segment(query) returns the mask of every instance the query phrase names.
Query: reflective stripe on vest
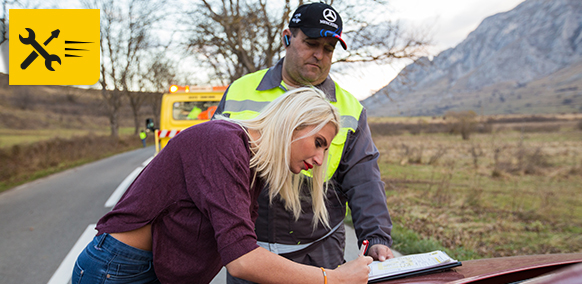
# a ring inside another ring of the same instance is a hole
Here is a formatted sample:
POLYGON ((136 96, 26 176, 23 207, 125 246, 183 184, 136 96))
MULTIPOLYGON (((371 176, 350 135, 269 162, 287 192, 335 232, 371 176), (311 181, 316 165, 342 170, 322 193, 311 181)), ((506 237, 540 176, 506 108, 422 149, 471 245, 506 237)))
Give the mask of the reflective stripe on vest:
MULTIPOLYGON (((286 92, 282 86, 262 91, 255 90, 267 71, 266 69, 242 77, 231 84, 228 90, 223 113, 228 113, 232 119, 248 119, 253 118, 269 103, 286 92)), ((359 101, 349 93, 340 87, 335 82, 336 96, 336 102, 331 102, 339 111, 341 118, 341 128, 338 134, 333 140, 329 148, 328 159, 327 180, 331 178, 337 169, 341 160, 342 155, 348 132, 351 131, 355 132, 358 126, 358 121, 363 108, 359 101)), ((301 171, 304 175, 311 176, 310 172, 306 171, 301 171)))

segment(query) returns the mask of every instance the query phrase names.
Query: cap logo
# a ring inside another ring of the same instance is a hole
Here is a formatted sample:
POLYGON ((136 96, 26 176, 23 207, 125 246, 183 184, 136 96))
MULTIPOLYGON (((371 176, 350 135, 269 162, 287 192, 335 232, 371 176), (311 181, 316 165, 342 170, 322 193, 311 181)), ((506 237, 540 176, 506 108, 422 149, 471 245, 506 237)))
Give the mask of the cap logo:
POLYGON ((323 11, 323 15, 326 20, 330 22, 335 22, 337 18, 337 17, 336 13, 332 10, 328 8, 323 11))
POLYGON ((297 13, 297 15, 296 13, 291 21, 297 24, 298 23, 301 21, 300 16, 301 18, 301 13, 297 13))

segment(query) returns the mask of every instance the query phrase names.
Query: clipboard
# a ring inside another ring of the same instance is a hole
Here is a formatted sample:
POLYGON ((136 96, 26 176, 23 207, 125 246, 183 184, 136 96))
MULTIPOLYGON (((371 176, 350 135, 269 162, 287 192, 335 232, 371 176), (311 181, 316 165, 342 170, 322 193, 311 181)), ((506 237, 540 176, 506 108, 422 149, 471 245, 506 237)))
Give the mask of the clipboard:
POLYGON ((406 255, 401 257, 389 259, 383 262, 375 261, 369 265, 370 271, 368 283, 375 283, 395 279, 432 273, 463 265, 462 263, 449 257, 445 252, 438 250, 430 252, 418 254, 406 255))

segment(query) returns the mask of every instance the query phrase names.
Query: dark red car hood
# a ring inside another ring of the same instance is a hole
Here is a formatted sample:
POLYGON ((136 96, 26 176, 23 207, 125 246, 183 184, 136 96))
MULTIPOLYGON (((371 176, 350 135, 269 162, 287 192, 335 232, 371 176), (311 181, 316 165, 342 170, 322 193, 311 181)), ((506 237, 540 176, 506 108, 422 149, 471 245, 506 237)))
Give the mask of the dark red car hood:
POLYGON ((489 283, 493 284, 510 283, 529 279, 552 272, 560 272, 540 279, 534 283, 556 283, 560 280, 567 280, 560 283, 582 283, 582 253, 572 253, 570 254, 555 254, 506 257, 484 259, 463 261, 461 266, 446 271, 418 276, 381 282, 379 282, 385 284, 408 283, 423 283, 440 284, 445 283, 452 284, 473 283, 484 284, 489 283), (569 282, 567 279, 577 279, 578 282, 569 282))

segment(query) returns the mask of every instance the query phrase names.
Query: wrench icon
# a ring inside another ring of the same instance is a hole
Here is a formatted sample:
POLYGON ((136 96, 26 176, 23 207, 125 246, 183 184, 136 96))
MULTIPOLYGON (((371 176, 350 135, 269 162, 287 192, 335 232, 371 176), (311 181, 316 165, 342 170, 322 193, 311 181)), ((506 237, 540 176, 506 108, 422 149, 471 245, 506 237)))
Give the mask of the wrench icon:
POLYGON ((19 37, 21 42, 26 45, 32 45, 37 52, 45 59, 45 65, 47 69, 51 71, 55 71, 52 67, 51 65, 54 60, 60 64, 61 64, 61 62, 60 58, 56 55, 49 55, 45 49, 35 40, 35 34, 33 30, 29 28, 26 28, 29 34, 28 38, 23 38, 20 34, 19 37))

